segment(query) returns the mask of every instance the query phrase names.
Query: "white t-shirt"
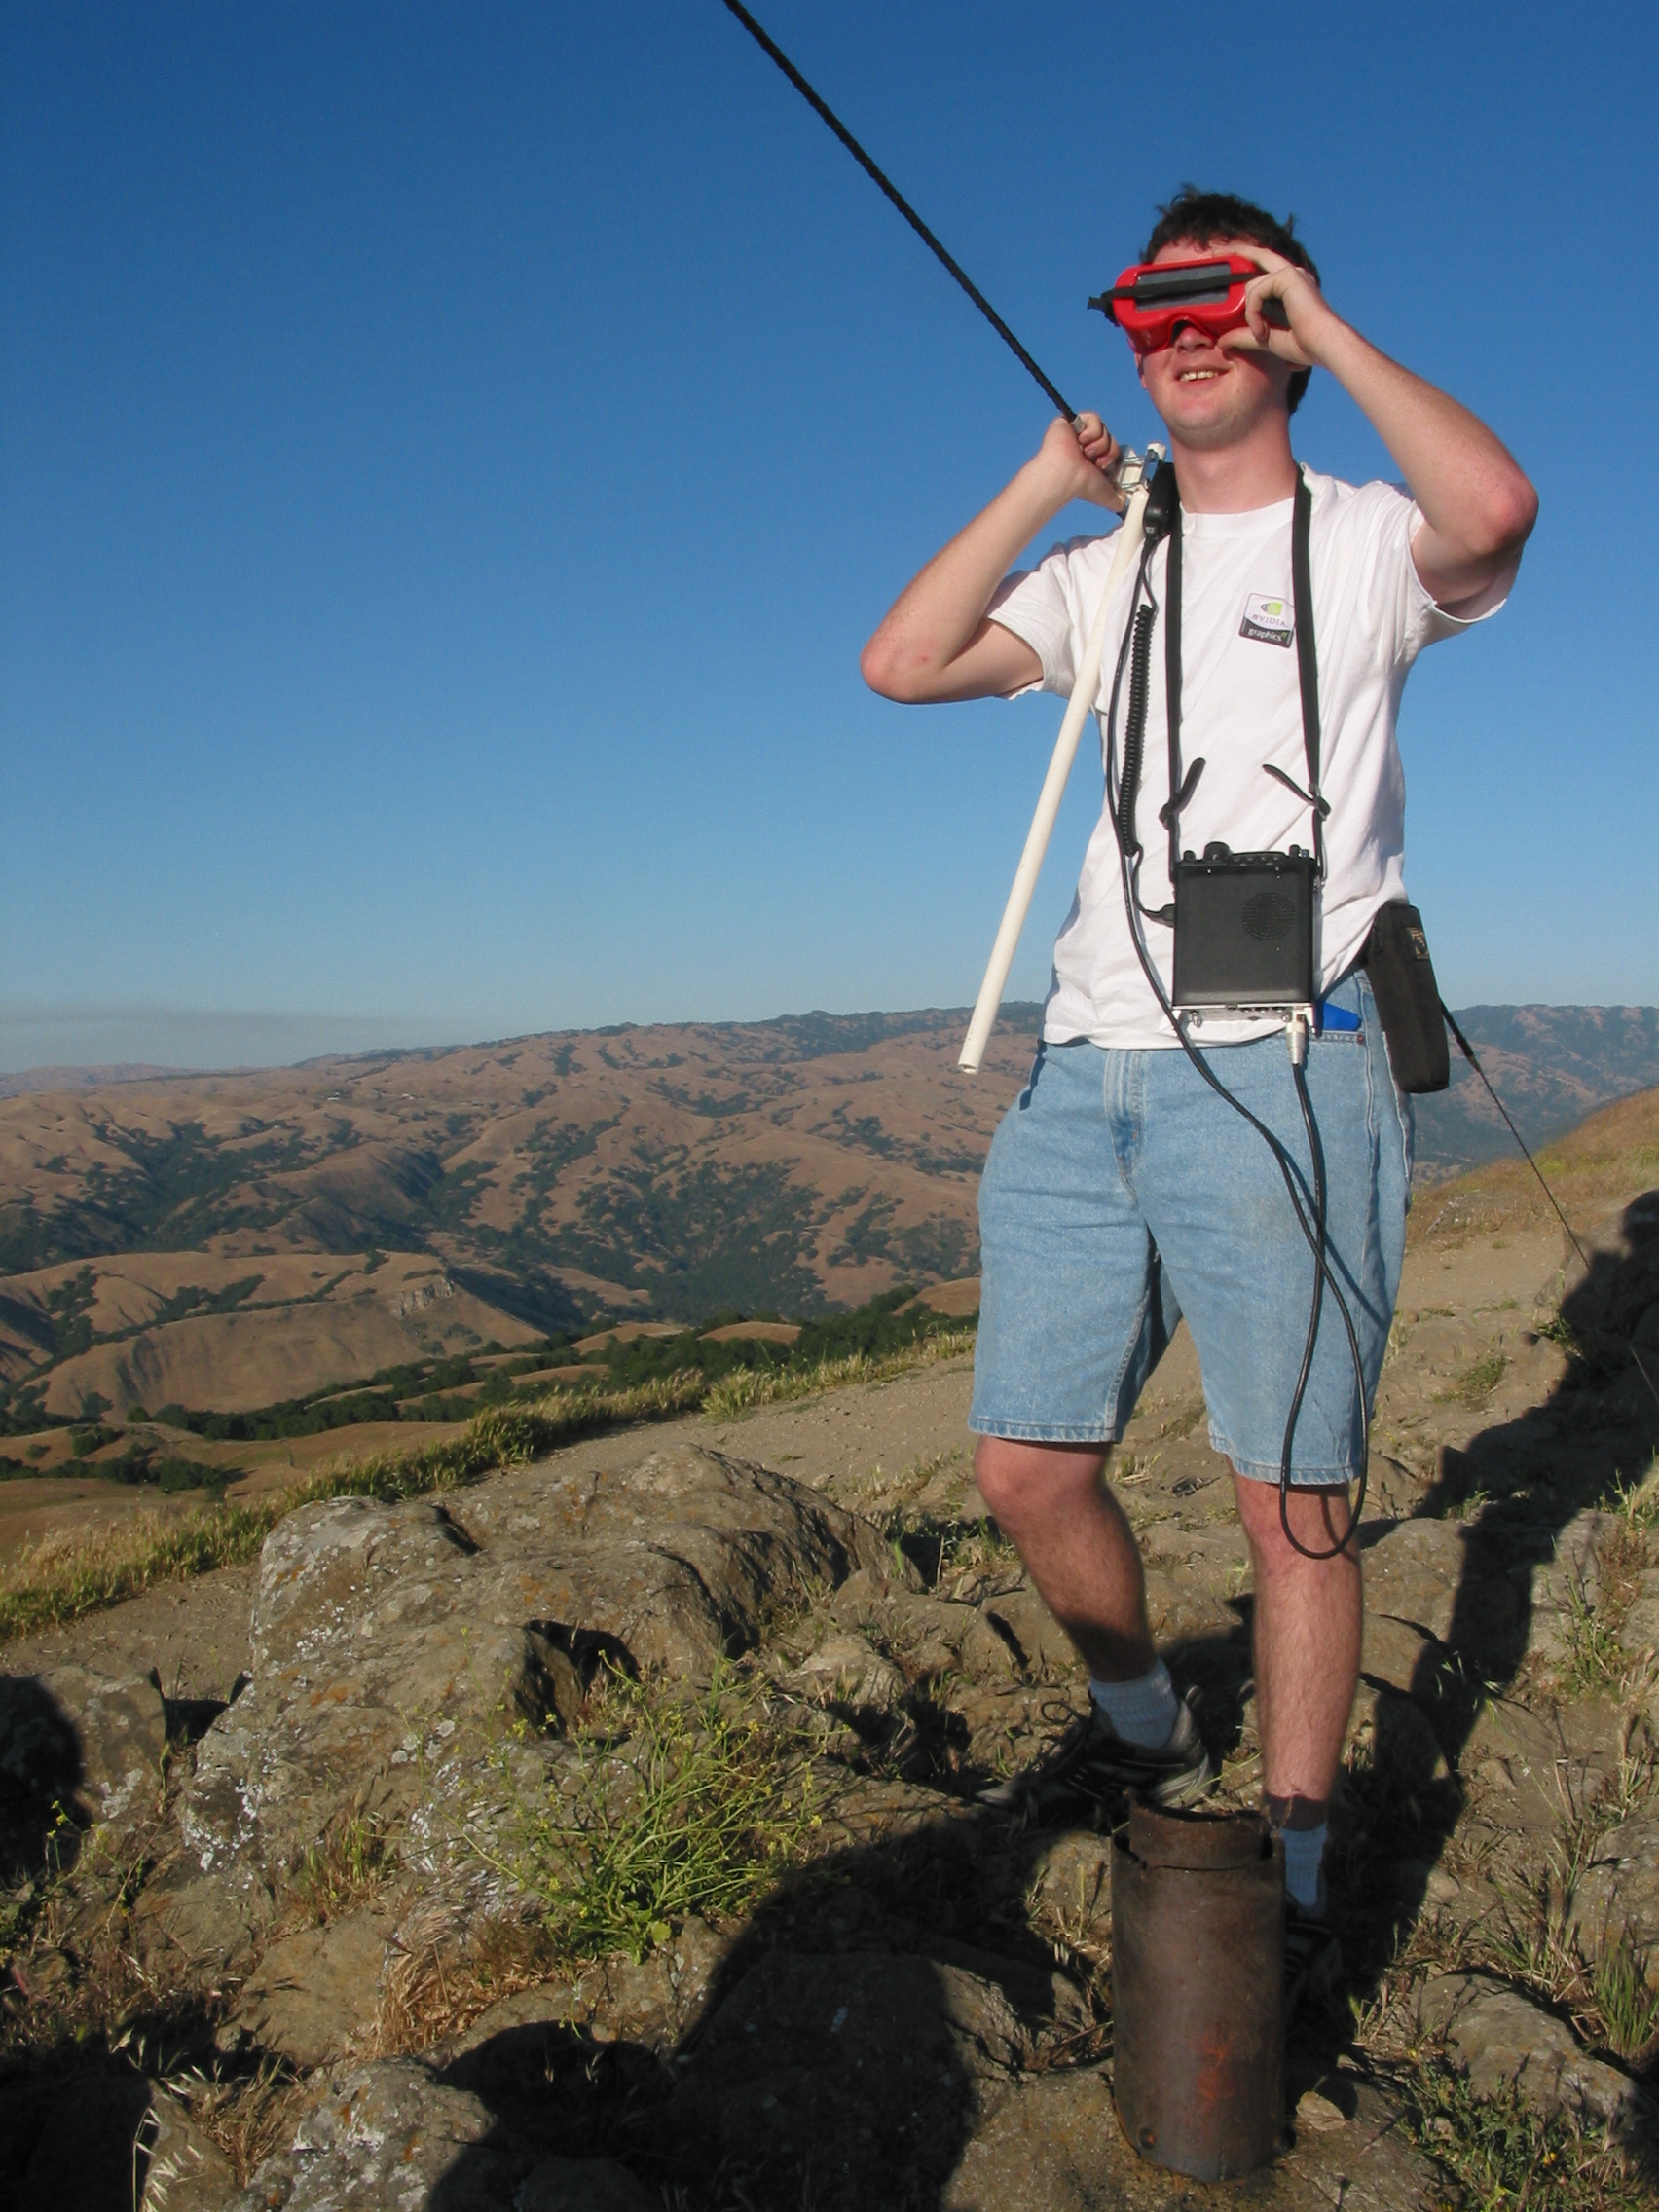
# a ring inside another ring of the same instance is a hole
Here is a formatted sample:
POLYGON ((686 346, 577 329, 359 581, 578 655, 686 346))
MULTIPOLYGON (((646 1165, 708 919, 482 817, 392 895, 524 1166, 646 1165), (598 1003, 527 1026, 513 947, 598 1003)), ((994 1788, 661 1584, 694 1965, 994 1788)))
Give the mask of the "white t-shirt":
MULTIPOLYGON (((1379 906, 1403 895, 1404 781, 1394 728, 1404 679, 1422 646, 1494 611, 1509 590, 1506 578, 1455 618, 1435 604, 1417 575, 1410 539, 1421 516, 1404 488, 1377 481, 1358 488, 1307 470, 1312 499, 1309 548, 1318 668, 1327 877, 1316 903, 1315 977, 1322 993, 1353 965, 1379 906)), ((1310 809, 1264 769, 1271 761, 1306 789, 1307 771, 1292 609, 1292 499, 1243 513, 1182 513, 1182 772, 1201 756, 1207 764, 1180 819, 1180 849, 1199 854, 1214 839, 1239 852, 1312 848, 1310 809)), ((1055 1043, 1081 1038, 1117 1048, 1173 1048, 1178 1041, 1146 982, 1127 929, 1115 831, 1105 808, 1090 840, 1072 908, 1057 940, 1043 1035, 1055 1043)), ((1050 553, 1036 570, 1008 577, 991 603, 990 617, 1031 645, 1043 666, 1040 688, 1069 696, 1115 551, 1111 536, 1074 539, 1050 553)), ((1170 902, 1167 833, 1158 816, 1169 793, 1163 620, 1167 542, 1156 548, 1148 577, 1160 611, 1153 637, 1143 770, 1136 809, 1142 904, 1157 909, 1170 902)), ((1132 573, 1122 582, 1108 625, 1096 707, 1104 750, 1106 709, 1132 591, 1132 573)), ((1206 1044, 1236 1042, 1272 1032, 1273 1022, 1210 1014, 1185 1017, 1206 1044)), ((1167 990, 1171 982, 1172 930, 1149 919, 1145 939, 1167 990)), ((1120 761, 1129 687, 1126 668, 1117 715, 1120 761)))

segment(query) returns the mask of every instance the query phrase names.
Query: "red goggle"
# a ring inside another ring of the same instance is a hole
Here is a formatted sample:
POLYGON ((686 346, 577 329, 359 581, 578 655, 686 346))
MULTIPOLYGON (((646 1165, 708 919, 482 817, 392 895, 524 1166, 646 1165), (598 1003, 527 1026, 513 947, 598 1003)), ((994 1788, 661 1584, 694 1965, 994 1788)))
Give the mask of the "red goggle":
MULTIPOLYGON (((1238 254, 1191 261, 1134 265, 1123 271, 1116 285, 1086 304, 1099 310, 1123 329, 1140 357, 1168 347, 1182 323, 1190 323, 1211 338, 1247 326, 1244 300, 1246 283, 1264 274, 1259 265, 1238 254)), ((1265 318, 1278 327, 1287 326, 1281 303, 1274 298, 1266 304, 1265 318)))

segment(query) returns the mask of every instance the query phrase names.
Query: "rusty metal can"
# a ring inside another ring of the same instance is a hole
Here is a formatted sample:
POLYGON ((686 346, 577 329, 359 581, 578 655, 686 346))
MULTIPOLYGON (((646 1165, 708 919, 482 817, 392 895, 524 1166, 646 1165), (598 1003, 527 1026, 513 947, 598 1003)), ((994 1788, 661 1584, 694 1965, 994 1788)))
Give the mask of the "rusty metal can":
POLYGON ((1205 2182, 1240 2177, 1267 2163, 1284 2143, 1283 2031, 1284 1888, 1282 1844, 1262 1815, 1163 1812, 1131 1799, 1128 1822, 1115 1834, 1112 1855, 1114 2094, 1121 2126, 1137 2152, 1151 2162, 1205 2182))

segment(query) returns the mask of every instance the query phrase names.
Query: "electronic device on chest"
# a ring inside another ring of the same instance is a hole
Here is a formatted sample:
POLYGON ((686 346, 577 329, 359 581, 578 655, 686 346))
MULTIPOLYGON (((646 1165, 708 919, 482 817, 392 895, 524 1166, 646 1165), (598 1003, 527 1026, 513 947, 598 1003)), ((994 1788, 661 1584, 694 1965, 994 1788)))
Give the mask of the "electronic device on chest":
POLYGON ((1292 598, 1307 776, 1306 789, 1272 763, 1262 770, 1285 785, 1310 810, 1310 849, 1293 844, 1284 852, 1233 852, 1225 842, 1209 841, 1200 855, 1181 846, 1180 822, 1205 767, 1201 756, 1184 765, 1182 754, 1182 529, 1174 469, 1167 461, 1158 468, 1148 499, 1143 553, 1108 715, 1108 772, 1117 776, 1115 819, 1125 857, 1136 871, 1142 855, 1134 816, 1144 752, 1152 639, 1158 613, 1149 586, 1152 555, 1161 540, 1167 544, 1162 607, 1170 797, 1159 816, 1168 835, 1171 904, 1152 910, 1136 903, 1145 918, 1173 930, 1172 1004, 1178 1013, 1312 1018, 1315 1002, 1315 902, 1324 873, 1322 824, 1329 810, 1319 789, 1319 714, 1309 556, 1311 496, 1299 469, 1292 517, 1292 598), (1128 657, 1129 686, 1122 762, 1116 759, 1116 714, 1125 653, 1128 657))

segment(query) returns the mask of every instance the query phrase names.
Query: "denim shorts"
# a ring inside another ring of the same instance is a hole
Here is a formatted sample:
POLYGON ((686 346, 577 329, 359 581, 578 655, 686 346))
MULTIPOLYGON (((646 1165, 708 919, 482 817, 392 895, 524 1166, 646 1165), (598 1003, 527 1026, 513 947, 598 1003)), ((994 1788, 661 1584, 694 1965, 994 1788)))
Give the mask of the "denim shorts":
MULTIPOLYGON (((978 1193, 983 1276, 970 1428, 999 1438, 1105 1445, 1121 1438, 1144 1384, 1184 1314, 1199 1355, 1212 1444, 1243 1477, 1278 1480, 1287 1416, 1304 1351, 1314 1281, 1314 1263, 1268 1144, 1200 1077, 1180 1049, 1118 1051, 1082 1043, 1040 1046, 1028 1082, 995 1134, 978 1193)), ((1352 1480, 1383 1358, 1402 1265, 1411 1172, 1412 1112, 1394 1086, 1374 998, 1362 972, 1335 986, 1326 1004, 1336 1015, 1309 1044, 1306 1076, 1325 1161, 1330 1263, 1354 1322, 1366 1385, 1361 1406, 1347 1336, 1328 1292, 1294 1444, 1292 1480, 1312 1486, 1352 1480)), ((1286 1146, 1311 1208, 1309 1148, 1283 1033, 1206 1051, 1208 1066, 1286 1146)))

